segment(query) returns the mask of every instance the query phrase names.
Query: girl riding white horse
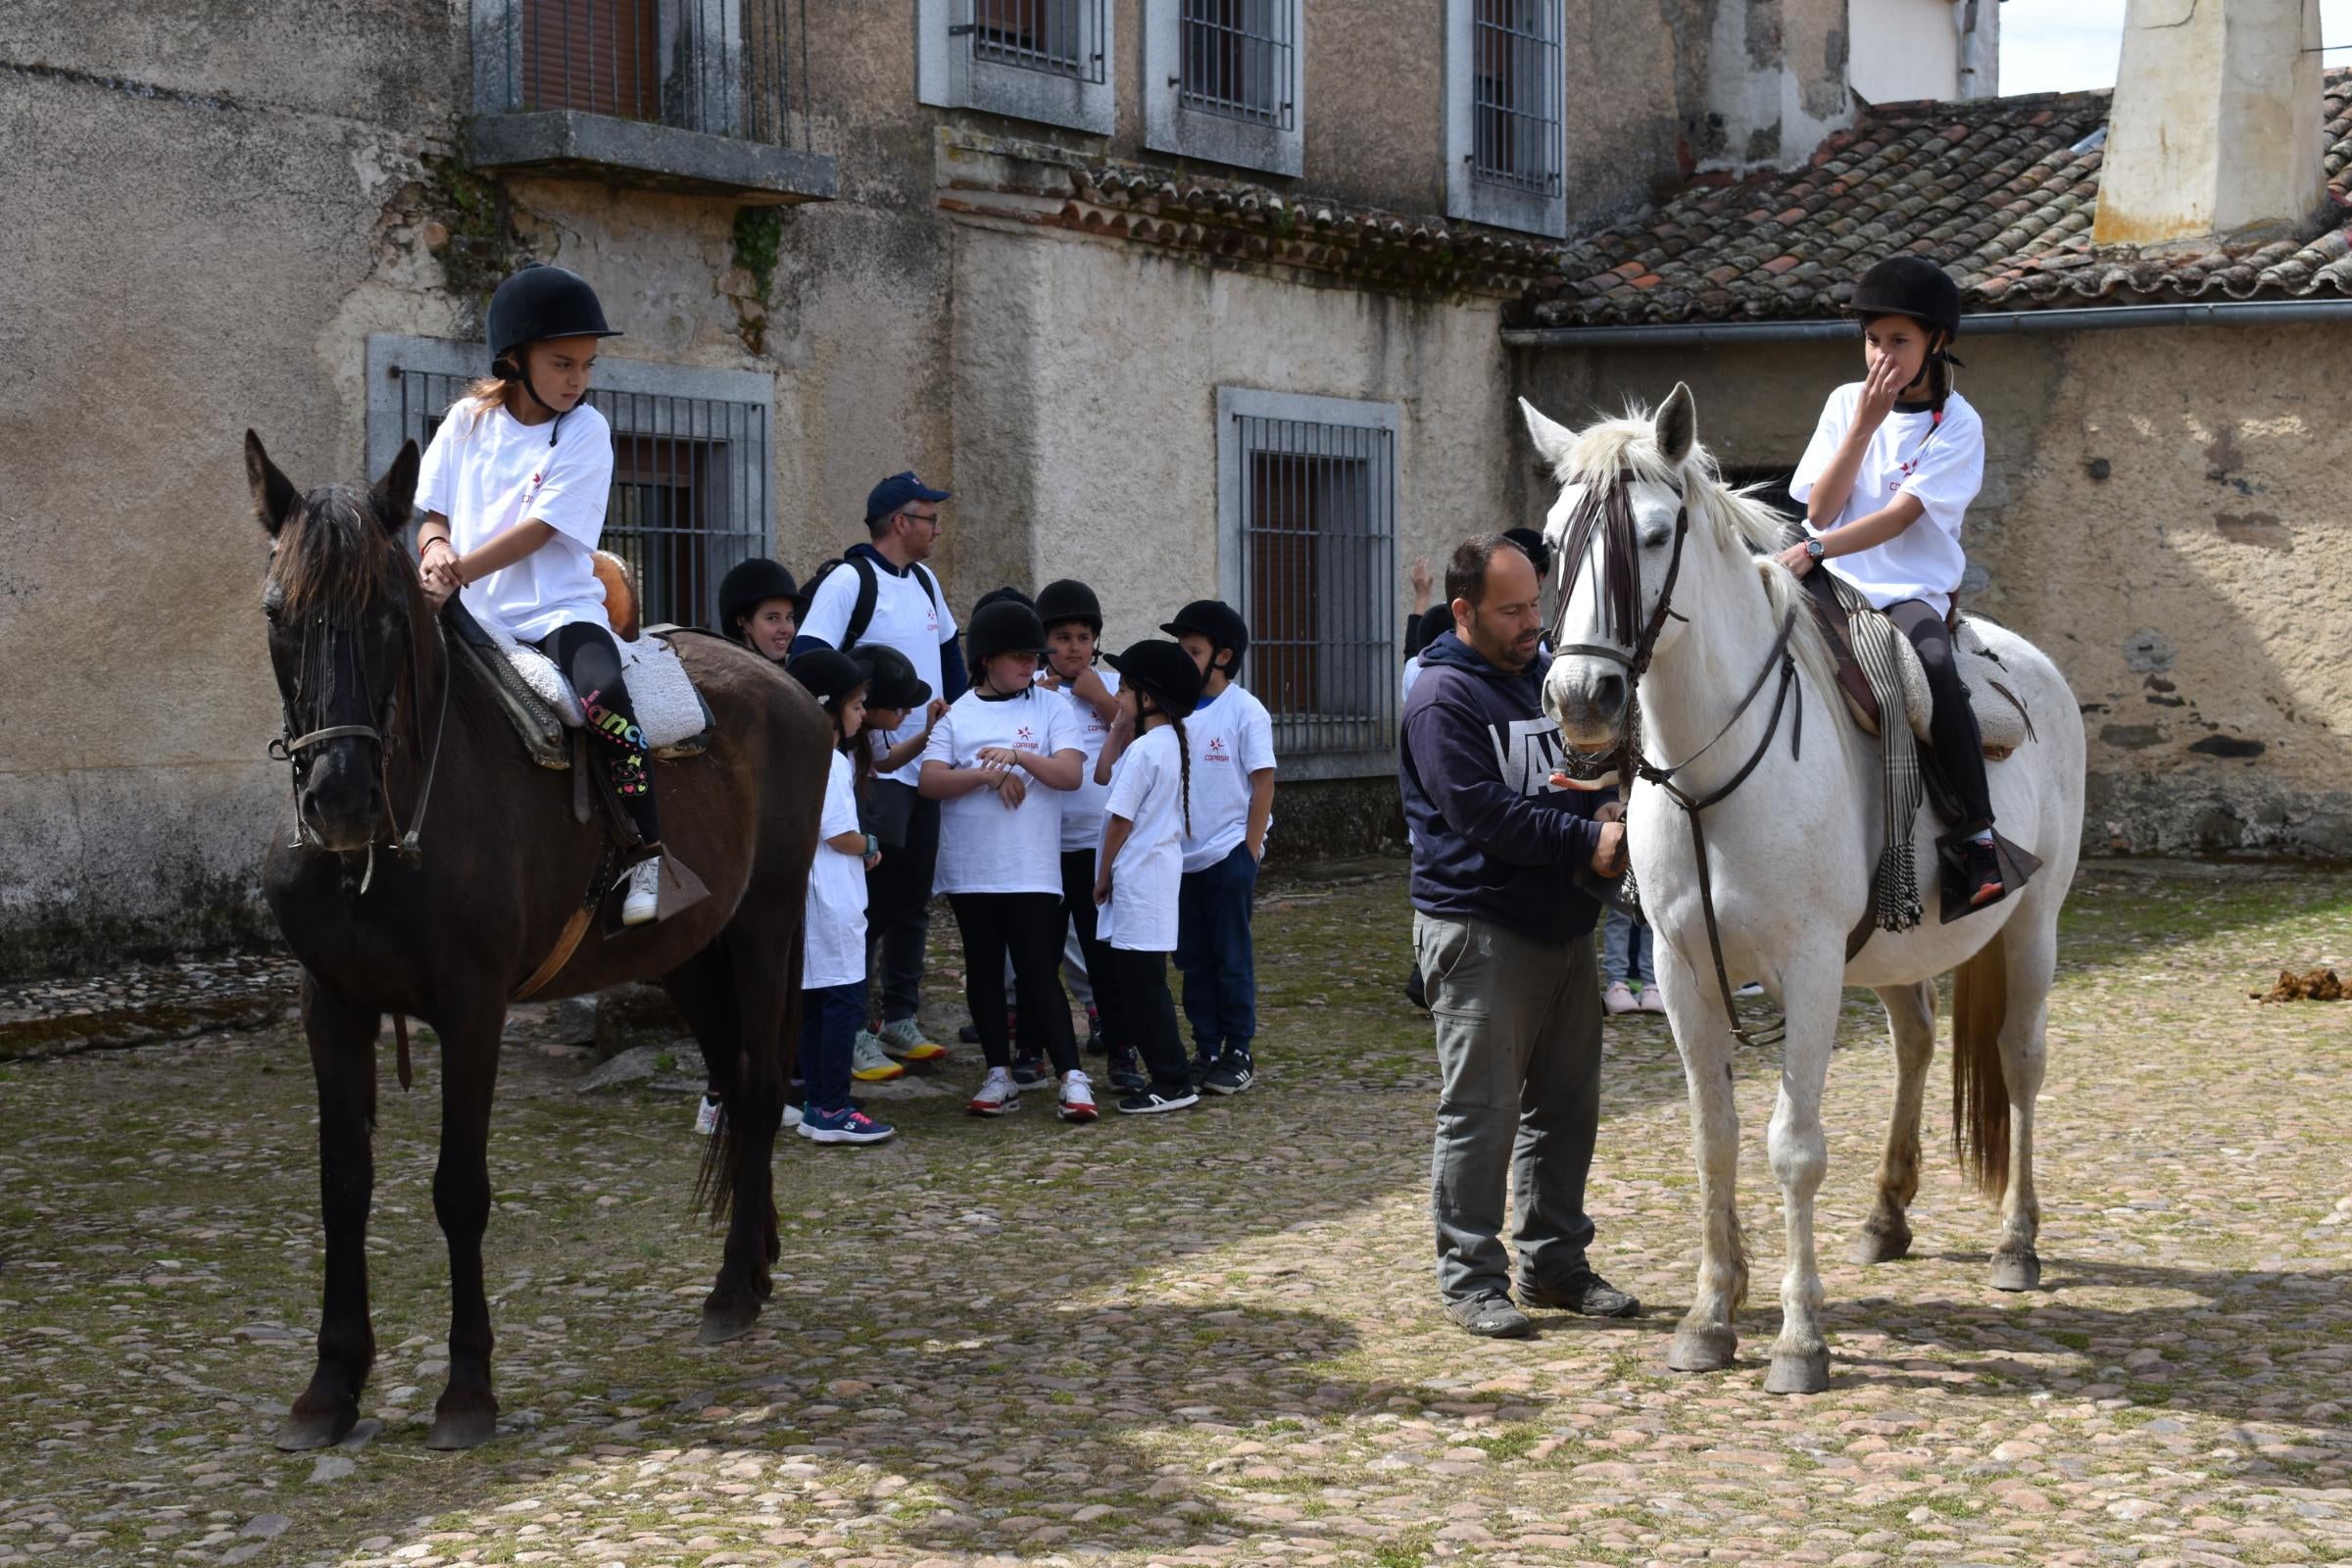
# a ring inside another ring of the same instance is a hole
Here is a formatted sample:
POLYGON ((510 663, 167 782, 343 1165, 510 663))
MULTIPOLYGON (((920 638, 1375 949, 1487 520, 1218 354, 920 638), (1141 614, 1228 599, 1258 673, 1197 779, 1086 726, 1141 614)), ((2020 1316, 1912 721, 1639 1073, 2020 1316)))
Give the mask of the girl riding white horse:
MULTIPOLYGON (((1734 1198, 1737 1150, 1731 978, 1761 978, 1786 1012, 1782 1082, 1768 1137, 1771 1165, 1784 1190, 1788 1264, 1767 1390, 1810 1393, 1828 1385, 1812 1202, 1827 1166, 1821 1101, 1844 985, 1874 986, 1888 1012, 1898 1070, 1893 1119, 1858 1261, 1901 1257, 1911 1240, 1903 1209, 1916 1192, 1920 1107, 1933 1045, 1936 974, 1959 967, 1955 998, 1955 1142, 1986 1190, 2004 1199, 1991 1283, 2022 1290, 2038 1283, 2032 1136, 2059 910, 2079 854, 2084 745, 2076 702, 2053 663, 2020 637, 1978 621, 2038 736, 1990 772, 1990 800, 2004 834, 2041 858, 2043 869, 2018 894, 1953 924, 1930 920, 1900 932, 1874 928, 1849 960, 1847 937, 1863 928, 1883 838, 1879 746, 1845 720, 1827 651, 1792 575, 1770 555, 1783 545, 1787 519, 1724 486, 1696 439, 1693 398, 1679 385, 1653 420, 1635 416, 1572 433, 1522 403, 1533 440, 1564 486, 1546 527, 1560 561, 1562 606, 1544 702, 1573 750, 1611 753, 1630 740, 1627 823, 1640 899, 1657 936, 1656 966, 1689 1084, 1704 1223, 1697 1294, 1668 1355, 1676 1370, 1717 1370, 1732 1363, 1748 1267, 1734 1198)), ((1926 811, 1910 829, 1918 861, 1933 865, 1936 823, 1926 811)))

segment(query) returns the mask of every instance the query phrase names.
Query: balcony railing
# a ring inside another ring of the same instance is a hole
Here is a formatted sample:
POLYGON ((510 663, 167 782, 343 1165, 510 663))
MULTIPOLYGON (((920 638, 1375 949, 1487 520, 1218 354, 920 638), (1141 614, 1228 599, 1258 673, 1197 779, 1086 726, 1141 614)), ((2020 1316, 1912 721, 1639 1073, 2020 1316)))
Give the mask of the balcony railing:
POLYGON ((819 200, 834 194, 833 162, 812 153, 809 129, 805 0, 472 0, 476 116, 471 136, 476 163, 775 201, 819 200))

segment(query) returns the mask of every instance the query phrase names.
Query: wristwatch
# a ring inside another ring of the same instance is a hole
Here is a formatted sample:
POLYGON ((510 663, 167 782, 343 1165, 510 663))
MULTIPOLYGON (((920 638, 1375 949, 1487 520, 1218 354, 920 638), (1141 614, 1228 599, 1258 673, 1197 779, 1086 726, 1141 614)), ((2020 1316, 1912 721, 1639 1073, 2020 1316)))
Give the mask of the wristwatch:
POLYGON ((1817 536, 1807 538, 1804 545, 1805 552, 1810 562, 1819 563, 1825 558, 1826 548, 1824 541, 1817 536))

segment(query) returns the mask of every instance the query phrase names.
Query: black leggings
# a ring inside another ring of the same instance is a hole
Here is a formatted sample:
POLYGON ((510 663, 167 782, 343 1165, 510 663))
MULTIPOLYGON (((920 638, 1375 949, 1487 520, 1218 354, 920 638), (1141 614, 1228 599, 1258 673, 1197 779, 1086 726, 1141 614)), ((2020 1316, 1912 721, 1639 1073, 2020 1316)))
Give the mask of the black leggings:
POLYGON ((1063 900, 1066 915, 1075 930, 1089 985, 1095 989, 1097 1013, 1102 1017, 1105 1045, 1116 1046, 1130 1043, 1111 1022, 1111 1009, 1104 1006, 1102 994, 1104 985, 1103 972, 1109 951, 1098 937, 1098 909, 1092 897, 1097 865, 1096 851, 1064 852, 1061 858, 1063 900))
POLYGON ((661 840, 648 749, 621 672, 618 644, 609 629, 593 622, 579 621, 564 624, 537 646, 558 664, 577 695, 585 714, 587 735, 604 746, 607 777, 645 844, 656 845, 661 840))
POLYGON ((1049 893, 974 893, 948 895, 960 931, 964 956, 966 999, 989 1067, 1009 1067, 1012 1057, 1005 1022, 1004 964, 1010 956, 1024 1035, 1034 1028, 1057 1075, 1076 1069, 1079 1063, 1068 1000, 1058 979, 1065 918, 1061 896, 1049 893))
POLYGON ((1174 1002, 1166 980, 1168 954, 1104 947, 1102 966, 1089 968, 1106 1032, 1117 1043, 1133 1046, 1140 1053, 1155 1088, 1165 1093, 1189 1090, 1188 1055, 1178 1029, 1174 1002))
POLYGON ((1981 735, 1966 686, 1958 673, 1950 631, 1943 616, 1923 601, 1907 600, 1888 606, 1886 613, 1918 652, 1935 702, 1930 740, 1937 766, 1964 816, 1954 827, 1973 829, 1991 826, 1992 812, 1981 735))

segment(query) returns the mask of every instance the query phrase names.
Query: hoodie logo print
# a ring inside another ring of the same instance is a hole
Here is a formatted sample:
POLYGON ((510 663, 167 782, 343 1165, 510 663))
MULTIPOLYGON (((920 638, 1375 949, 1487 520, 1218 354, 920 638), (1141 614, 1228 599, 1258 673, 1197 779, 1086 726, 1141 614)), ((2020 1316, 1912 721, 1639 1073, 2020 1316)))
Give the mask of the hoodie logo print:
POLYGON ((1524 796, 1560 792, 1549 780, 1551 773, 1559 769, 1564 759, 1555 720, 1545 717, 1513 720, 1506 726, 1488 726, 1501 783, 1524 796))

